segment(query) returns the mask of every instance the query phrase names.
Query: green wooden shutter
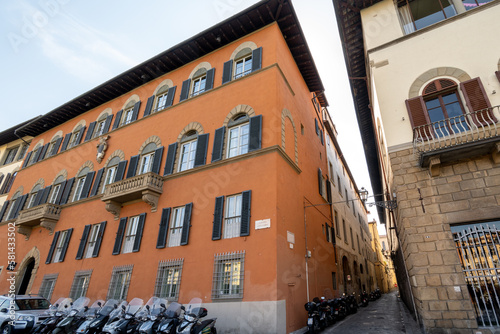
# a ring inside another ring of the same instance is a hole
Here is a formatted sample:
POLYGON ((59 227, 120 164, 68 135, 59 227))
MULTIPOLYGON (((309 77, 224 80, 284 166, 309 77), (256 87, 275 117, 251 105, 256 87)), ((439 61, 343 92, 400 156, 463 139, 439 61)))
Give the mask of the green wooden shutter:
POLYGON ((221 238, 222 226, 224 215, 224 196, 216 197, 215 204, 214 214, 213 227, 212 240, 220 240, 221 238))
POLYGON ((191 79, 186 79, 188 80, 183 81, 181 91, 180 98, 179 102, 181 102, 185 100, 189 97, 189 91, 191 79))
POLYGON ((139 159, 139 155, 135 155, 130 158, 130 162, 128 170, 126 176, 127 179, 136 175, 137 167, 139 159))
POLYGON ((73 228, 71 228, 67 230, 67 233, 64 241, 62 250, 59 258, 59 262, 63 262, 65 258, 67 251, 68 246, 70 241, 71 235, 72 237, 73 228))
POLYGON ((92 256, 94 258, 98 256, 102 242, 103 238, 103 236, 106 226, 107 222, 105 221, 104 221, 100 223, 100 225, 98 234, 94 248, 92 256))
POLYGON ((161 147, 156 149, 154 155, 152 167, 151 171, 154 173, 159 174, 160 170, 161 161, 164 148, 163 146, 161 147))
POLYGON ((173 172, 175 161, 176 152, 178 143, 176 142, 174 143, 169 145, 168 147, 166 160, 164 168, 164 172, 163 174, 164 176, 169 175, 171 175, 173 172))
POLYGON ((92 139, 92 138, 96 123, 98 122, 94 121, 89 124, 88 130, 85 136, 84 141, 85 142, 90 141, 88 140, 92 139))
POLYGON ((262 115, 258 115, 258 116, 251 117, 249 121, 249 145, 248 150, 249 152, 261 149, 262 141, 262 115))
POLYGON ((112 255, 115 255, 120 254, 123 239, 123 235, 124 235, 128 217, 124 217, 120 219, 119 226, 117 232, 113 249, 112 255))
POLYGON ((83 232, 81 240, 80 238, 80 243, 77 251, 76 260, 79 260, 83 258, 83 255, 88 238, 89 233, 91 228, 91 226, 89 223, 88 225, 85 225, 83 232))
POLYGON ((240 236, 249 236, 250 232, 250 228, 251 208, 251 190, 247 191, 242 192, 242 200, 241 219, 240 232, 240 236))
POLYGON ((257 70, 261 69, 262 65, 262 47, 260 47, 252 51, 252 72, 257 70))
POLYGON ((192 209, 193 203, 190 203, 185 206, 184 217, 183 225, 181 235, 180 245, 186 245, 188 244, 191 219, 192 209))
POLYGON ((145 109, 143 116, 144 117, 145 117, 151 114, 153 103, 154 103, 155 95, 152 95, 152 96, 148 98, 145 109))
POLYGON ((226 127, 223 127, 216 129, 214 139, 212 154, 211 162, 215 162, 221 160, 222 160, 223 149, 225 132, 226 131, 226 127))
POLYGON ((233 60, 228 60, 230 61, 225 62, 223 66, 223 70, 222 83, 223 84, 230 82, 232 80, 233 64, 233 60))
POLYGON ((163 208, 159 227, 159 233, 158 235, 156 248, 165 248, 166 246, 167 234, 168 236, 169 223, 171 208, 163 208))
POLYGON ((196 150, 195 154, 194 167, 198 167, 206 164, 207 151, 208 147, 209 134, 205 134, 198 135, 197 142, 196 150))
POLYGON ((45 262, 47 264, 51 263, 52 257, 59 237, 60 231, 58 231, 54 233, 54 235, 51 246, 50 247, 48 255, 45 262))
POLYGON ((132 252, 137 252, 140 250, 140 246, 142 238, 145 221, 146 213, 142 213, 139 217, 139 221, 138 223, 136 235, 134 241, 132 252))

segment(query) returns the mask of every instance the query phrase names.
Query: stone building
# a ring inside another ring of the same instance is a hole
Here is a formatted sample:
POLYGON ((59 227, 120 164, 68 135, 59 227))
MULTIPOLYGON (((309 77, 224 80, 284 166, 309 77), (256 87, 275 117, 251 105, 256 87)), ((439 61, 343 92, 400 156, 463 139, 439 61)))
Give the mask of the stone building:
POLYGON ((397 200, 397 208, 392 210, 381 208, 378 213, 387 228, 393 258, 402 297, 426 333, 491 333, 500 330, 499 240, 497 231, 500 227, 500 127, 499 121, 500 87, 500 46, 497 42, 497 33, 500 29, 500 2, 484 0, 333 0, 356 110, 374 190, 380 202, 397 200))

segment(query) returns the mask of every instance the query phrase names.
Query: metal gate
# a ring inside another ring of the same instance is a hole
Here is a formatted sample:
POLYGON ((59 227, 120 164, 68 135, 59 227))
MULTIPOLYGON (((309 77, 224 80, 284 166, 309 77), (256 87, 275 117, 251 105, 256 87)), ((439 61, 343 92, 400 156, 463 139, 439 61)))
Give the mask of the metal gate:
POLYGON ((495 327, 499 326, 500 316, 500 288, 499 284, 500 274, 500 236, 496 226, 477 224, 479 225, 453 226, 452 230, 457 249, 462 265, 469 293, 476 312, 477 321, 479 326, 495 327))

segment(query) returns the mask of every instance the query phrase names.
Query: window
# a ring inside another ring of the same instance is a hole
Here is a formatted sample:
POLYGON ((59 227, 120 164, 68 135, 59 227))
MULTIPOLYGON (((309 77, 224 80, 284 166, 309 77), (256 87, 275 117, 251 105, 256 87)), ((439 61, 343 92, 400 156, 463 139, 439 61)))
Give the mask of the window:
POLYGON ((133 109, 132 107, 125 110, 124 109, 123 116, 121 126, 131 123, 133 118, 133 109))
POLYGON ((81 138, 81 133, 82 127, 80 124, 73 132, 71 135, 67 148, 68 149, 75 146, 79 144, 79 138, 81 138))
POLYGON ((157 148, 155 143, 150 143, 142 150, 140 165, 138 174, 144 174, 152 171, 154 156, 156 148, 157 148))
POLYGON ((31 208, 34 206, 37 195, 41 189, 42 188, 40 184, 37 184, 33 189, 30 194, 28 200, 28 204, 27 208, 31 208))
POLYGON ((65 241, 68 235, 68 230, 66 230, 61 232, 58 239, 57 244, 52 262, 55 263, 61 262, 65 259, 61 256, 63 252, 67 247, 67 243, 65 248, 65 241))
POLYGON ((104 228, 103 224, 93 224, 91 228, 88 238, 87 247, 86 245, 85 254, 84 258, 89 258, 93 257, 94 249, 95 249, 98 238, 101 231, 99 230, 104 229, 104 228))
POLYGON ((214 264, 214 272, 212 294, 212 299, 244 298, 243 297, 244 265, 245 251, 241 251, 239 252, 215 255, 214 264))
POLYGON ((37 145, 30 155, 30 159, 28 165, 30 165, 35 163, 38 161, 36 161, 39 155, 38 152, 41 150, 42 146, 43 145, 38 144, 37 145))
POLYGON ((191 131, 184 135, 181 141, 181 147, 179 163, 178 172, 190 169, 194 167, 195 159, 196 155, 197 139, 197 135, 196 131, 191 131))
POLYGON ((140 216, 133 216, 135 217, 130 217, 130 219, 128 223, 123 246, 122 251, 122 253, 128 253, 132 252, 138 229, 139 217, 140 216))
POLYGON ((352 227, 350 227, 350 229, 351 243, 352 249, 355 249, 353 234, 352 227))
POLYGON ((108 116, 109 115, 105 114, 100 117, 95 126, 94 132, 92 137, 95 138, 100 136, 103 134, 104 134, 106 122, 106 120, 108 116))
POLYGON ((399 15, 402 22, 405 34, 409 34, 418 30, 456 15, 457 13, 451 0, 398 0, 398 5, 399 15))
POLYGON ((76 201, 80 200, 82 193, 83 188, 87 177, 87 173, 90 171, 88 167, 85 167, 78 175, 77 177, 77 181, 72 201, 76 201))
POLYGON ((235 68, 234 79, 236 79, 244 76, 252 72, 252 54, 245 56, 235 61, 235 68))
POLYGON ((346 225, 345 223, 345 219, 342 219, 342 223, 344 235, 344 240, 346 244, 348 244, 347 233, 346 225))
POLYGON ((191 97, 196 96, 204 92, 206 87, 206 82, 207 76, 206 74, 193 79, 192 86, 191 97))
POLYGON ((334 171, 333 166, 331 162, 329 162, 329 179, 330 179, 333 184, 334 182, 334 171))
POLYGON ((339 238, 340 236, 340 231, 339 224, 338 213, 335 209, 334 211, 334 215, 336 231, 336 234, 339 238))
POLYGON ((59 194, 63 189, 60 188, 62 188, 62 184, 64 181, 64 177, 62 176, 58 176, 53 185, 50 196, 48 201, 52 204, 56 204, 57 199, 59 194))
POLYGON ((350 206, 350 203, 347 190, 345 187, 344 191, 345 189, 345 198, 347 206, 350 206))
POLYGON ((107 300, 111 299, 115 299, 119 301, 125 300, 127 299, 128 289, 130 284, 131 276, 133 268, 133 265, 128 265, 124 266, 118 266, 113 268, 112 276, 111 277, 110 284, 108 289, 107 300))
POLYGON ((92 272, 92 270, 87 270, 83 271, 77 271, 75 274, 73 282, 70 290, 69 297, 75 300, 81 297, 85 297, 86 295, 92 272))
POLYGON ((170 224, 169 233, 168 247, 172 247, 179 246, 180 244, 184 219, 185 206, 179 207, 173 209, 173 212, 170 224))
POLYGON ((226 239, 240 236, 241 222, 242 198, 242 194, 232 196, 228 196, 226 199, 224 225, 223 232, 224 230, 224 238, 226 239))
POLYGON ((218 240, 222 238, 224 239, 242 236, 248 236, 250 232, 250 222, 251 200, 251 190, 225 197, 223 196, 216 198, 213 227, 212 240, 218 240))
POLYGON ((118 157, 113 157, 109 162, 107 166, 104 182, 102 189, 102 193, 104 193, 106 186, 114 182, 118 165, 119 161, 120 163, 120 158, 118 157))
POLYGON ((169 301, 177 301, 179 294, 183 263, 183 259, 178 260, 170 260, 162 261, 159 263, 155 287, 155 296, 161 298, 165 298, 169 301))
POLYGON ((340 176, 338 174, 337 178, 338 190, 340 195, 342 195, 340 180, 340 176))
POLYGON ((475 8, 491 1, 493 0, 462 0, 463 2, 463 4, 466 10, 474 9, 475 8))
POLYGON ((20 147, 15 147, 7 150, 7 154, 6 156, 3 164, 5 165, 10 163, 14 161, 16 154, 19 148, 20 147))
POLYGON ((18 161, 23 159, 28 149, 29 144, 23 144, 21 147, 20 152, 19 152, 17 160, 18 160, 18 161))
POLYGON ((59 274, 46 274, 48 275, 44 275, 38 294, 50 301, 56 282, 58 275, 59 274))
POLYGON ((55 150, 57 145, 61 143, 61 137, 57 136, 54 138, 53 138, 48 147, 46 155, 48 157, 55 155, 57 153, 55 150))
POLYGON ((361 255, 361 251, 359 239, 359 235, 357 233, 356 235, 358 250, 358 251, 361 255))
POLYGON ((244 154, 248 152, 249 136, 249 119, 247 115, 240 115, 235 118, 228 123, 230 127, 228 133, 228 149, 227 156, 228 158, 244 154))
POLYGON ((14 209, 16 206, 16 202, 20 200, 21 196, 21 194, 18 190, 13 196, 10 201, 10 204, 7 215, 6 214, 7 219, 5 219, 5 221, 8 220, 15 218, 14 215, 15 215, 15 211, 14 209))
POLYGON ((334 272, 332 272, 332 286, 334 291, 337 290, 337 286, 336 273, 334 272))

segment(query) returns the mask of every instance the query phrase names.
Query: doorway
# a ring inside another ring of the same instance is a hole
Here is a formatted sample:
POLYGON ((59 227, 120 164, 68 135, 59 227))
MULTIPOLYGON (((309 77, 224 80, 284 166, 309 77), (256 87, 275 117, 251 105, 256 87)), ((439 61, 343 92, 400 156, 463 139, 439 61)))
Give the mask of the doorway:
POLYGON ((26 294, 29 283, 31 279, 33 270, 35 266, 35 260, 33 257, 29 259, 25 269, 23 275, 19 289, 17 294, 22 295, 26 294))

